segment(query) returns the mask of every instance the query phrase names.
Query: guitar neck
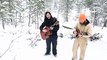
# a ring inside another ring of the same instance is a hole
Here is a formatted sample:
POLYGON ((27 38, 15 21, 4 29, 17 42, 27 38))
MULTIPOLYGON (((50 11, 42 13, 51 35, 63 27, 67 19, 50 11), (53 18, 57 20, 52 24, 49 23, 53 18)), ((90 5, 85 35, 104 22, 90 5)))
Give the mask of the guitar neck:
POLYGON ((59 24, 59 21, 56 21, 52 26, 52 27, 59 24))

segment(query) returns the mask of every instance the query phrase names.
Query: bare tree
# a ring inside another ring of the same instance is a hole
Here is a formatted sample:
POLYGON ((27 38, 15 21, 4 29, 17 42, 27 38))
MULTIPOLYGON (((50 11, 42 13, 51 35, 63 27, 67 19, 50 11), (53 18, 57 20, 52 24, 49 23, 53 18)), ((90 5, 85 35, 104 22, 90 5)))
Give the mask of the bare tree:
POLYGON ((5 21, 4 17, 5 7, 3 4, 3 1, 2 0, 0 1, 1 5, 0 8, 0 12, 1 16, 2 24, 3 29, 5 29, 5 21))
POLYGON ((39 22, 41 18, 43 15, 45 9, 44 2, 45 1, 39 0, 29 0, 27 4, 29 5, 27 6, 29 10, 29 19, 28 26, 32 25, 31 24, 31 23, 35 23, 35 28, 39 28, 39 24, 40 26, 39 22))

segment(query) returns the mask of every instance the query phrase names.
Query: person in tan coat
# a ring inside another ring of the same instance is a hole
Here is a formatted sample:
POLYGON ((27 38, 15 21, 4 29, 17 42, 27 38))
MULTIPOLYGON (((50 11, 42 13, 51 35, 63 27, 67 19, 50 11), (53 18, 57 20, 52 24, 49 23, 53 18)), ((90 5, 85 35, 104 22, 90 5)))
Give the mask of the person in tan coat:
POLYGON ((75 28, 74 32, 73 32, 76 37, 74 41, 73 48, 72 49, 73 55, 72 60, 77 60, 77 53, 79 46, 80 48, 80 56, 79 60, 84 60, 85 53, 88 41, 88 39, 91 35, 91 30, 92 32, 91 28, 90 23, 86 17, 85 14, 80 14, 79 17, 79 24, 78 22, 76 26, 75 27, 75 28))

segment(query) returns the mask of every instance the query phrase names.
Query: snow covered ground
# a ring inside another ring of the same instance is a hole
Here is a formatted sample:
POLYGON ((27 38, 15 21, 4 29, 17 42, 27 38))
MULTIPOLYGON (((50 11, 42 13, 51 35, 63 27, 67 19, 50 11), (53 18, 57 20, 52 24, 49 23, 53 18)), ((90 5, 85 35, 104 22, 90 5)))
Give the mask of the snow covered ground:
MULTIPOLYGON (((72 39, 69 39, 66 35, 64 38, 60 38, 59 36, 58 41, 58 46, 57 44, 58 56, 56 57, 55 58, 52 54, 48 56, 44 56, 45 51, 46 49, 45 40, 39 40, 37 42, 35 46, 32 42, 32 41, 35 42, 36 40, 35 38, 37 37, 35 36, 39 34, 39 30, 35 30, 31 28, 28 29, 27 27, 28 30, 24 29, 21 30, 16 28, 14 29, 10 30, 6 29, 8 30, 1 30, 0 33, 0 60, 71 60, 72 56, 72 47, 74 39, 70 40, 72 39)), ((103 35, 103 38, 100 40, 91 42, 90 40, 89 43, 87 47, 86 53, 85 60, 107 60, 107 42, 106 38, 107 39, 106 35, 107 31, 107 28, 101 29, 101 27, 93 27, 93 32, 95 32, 93 33, 98 32, 103 35)), ((38 36, 39 38, 40 39, 40 36, 38 36)), ((13 27, 8 27, 11 28, 13 27)))
MULTIPOLYGON (((64 37, 62 38, 59 37, 58 39, 58 43, 57 48, 58 56, 56 57, 55 58, 52 54, 48 56, 44 56, 45 51, 46 49, 46 45, 45 40, 40 40, 39 30, 38 29, 36 30, 34 26, 35 26, 35 25, 32 27, 27 27, 27 23, 25 26, 25 24, 21 26, 17 26, 16 28, 12 26, 6 26, 6 29, 4 30, 3 31, 1 25, 0 28, 0 60, 71 60, 72 58, 72 47, 74 40, 73 38, 72 41, 69 37, 70 35, 68 34, 72 33, 72 30, 63 28, 64 27, 60 26, 60 30, 57 32, 60 33, 62 32, 64 35, 64 37), (36 43, 36 37, 38 37, 38 41, 36 43)), ((107 42, 106 38, 107 39, 106 35, 107 31, 107 28, 101 29, 101 27, 95 27, 97 26, 93 27, 93 33, 99 33, 104 36, 103 37, 101 40, 95 41, 89 41, 86 52, 85 60, 107 60, 107 42)), ((64 25, 68 26, 69 27, 73 27, 75 24, 75 22, 71 21, 68 23, 67 21, 64 25)), ((59 20, 61 25, 63 24, 63 20, 61 16, 58 20, 59 20)), ((75 19, 77 18, 70 18, 70 20, 75 19)), ((78 58, 79 56, 79 51, 78 53, 78 58)))

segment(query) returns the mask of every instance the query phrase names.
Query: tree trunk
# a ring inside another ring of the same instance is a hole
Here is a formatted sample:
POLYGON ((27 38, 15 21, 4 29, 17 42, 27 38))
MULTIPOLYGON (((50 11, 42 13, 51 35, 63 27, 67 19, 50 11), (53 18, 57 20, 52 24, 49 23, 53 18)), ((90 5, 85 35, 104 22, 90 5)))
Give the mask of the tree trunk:
POLYGON ((68 22, 68 14, 69 10, 68 12, 69 8, 69 4, 68 6, 69 0, 67 0, 66 6, 65 17, 65 21, 68 22))
POLYGON ((31 20, 30 22, 31 18, 30 20, 31 16, 30 11, 29 12, 29 19, 28 26, 30 26, 30 24, 31 20))
MULTIPOLYGON (((31 7, 29 5, 29 19, 28 26, 30 26, 31 20, 31 7)), ((29 0, 29 2, 30 4, 30 0, 29 0)))
POLYGON ((22 22, 22 18, 21 13, 19 13, 19 17, 20 17, 19 21, 22 22))
POLYGON ((36 15, 35 24, 35 28, 38 29, 39 27, 39 19, 38 15, 39 17, 38 12, 37 10, 36 15))
MULTIPOLYGON (((9 6, 9 12, 10 14, 12 9, 11 6, 12 8, 11 3, 13 1, 10 0, 8 0, 9 4, 8 8, 9 6)), ((11 23, 12 25, 14 23, 12 17, 11 19, 10 17, 11 23)), ((11 17, 11 15, 9 16, 11 17)))
POLYGON ((39 17, 38 16, 39 16, 37 11, 37 29, 39 28, 39 17))
MULTIPOLYGON (((95 11, 94 20, 94 25, 97 26, 98 24, 98 20, 96 19, 98 15, 97 16, 97 11, 96 13, 95 11)), ((96 11, 96 9, 94 10, 96 11)))
POLYGON ((15 21, 16 19, 15 23, 15 27, 17 27, 17 19, 18 21, 17 17, 18 11, 16 11, 16 15, 15 19, 16 17, 15 21))
POLYGON ((106 19, 103 26, 104 27, 106 27, 107 21, 106 19))
MULTIPOLYGON (((3 16, 3 12, 1 12, 1 13, 2 25, 3 29, 5 29, 5 25, 3 16)), ((2 3, 4 1, 1 0, 0 2, 2 3)), ((1 9, 0 8, 0 10, 1 10, 1 9)))
POLYGON ((3 17, 3 13, 1 12, 2 24, 3 29, 5 29, 5 23, 3 22, 5 22, 3 17))

